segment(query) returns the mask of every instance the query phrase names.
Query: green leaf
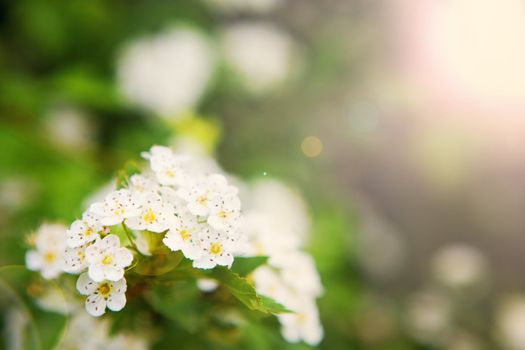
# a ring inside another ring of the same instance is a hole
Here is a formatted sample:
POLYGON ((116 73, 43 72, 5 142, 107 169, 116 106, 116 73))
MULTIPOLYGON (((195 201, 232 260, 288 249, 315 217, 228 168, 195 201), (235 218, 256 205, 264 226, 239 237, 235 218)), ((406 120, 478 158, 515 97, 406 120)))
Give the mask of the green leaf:
POLYGON ((128 161, 121 170, 118 171, 116 181, 117 189, 121 189, 129 185, 129 178, 134 174, 140 173, 141 171, 139 167, 138 166, 137 162, 133 161, 128 161))
POLYGON ((216 279, 226 286, 233 296, 251 310, 259 311, 263 313, 269 314, 285 312, 289 312, 289 311, 269 297, 263 297, 257 294, 255 288, 247 279, 242 277, 238 274, 224 267, 217 267, 211 271, 211 277, 216 279))
POLYGON ((141 275, 148 276, 158 276, 166 274, 175 269, 179 264, 184 257, 180 251, 176 252, 164 251, 157 251, 152 255, 147 257, 138 262, 136 266, 133 270, 137 273, 141 275))
POLYGON ((278 313, 288 313, 293 312, 284 306, 273 299, 273 298, 262 295, 259 294, 259 299, 260 298, 262 303, 266 309, 270 312, 275 314, 278 313))
POLYGON ((199 299, 201 294, 193 282, 181 281, 174 285, 158 285, 152 286, 151 290, 145 295, 146 299, 155 311, 167 318, 178 323, 182 328, 191 333, 196 333, 203 325, 206 321, 205 311, 207 306, 204 300, 199 299))
POLYGON ((236 273, 242 276, 246 276, 260 266, 266 263, 269 257, 263 256, 257 256, 255 257, 236 257, 232 266, 231 271, 236 273))

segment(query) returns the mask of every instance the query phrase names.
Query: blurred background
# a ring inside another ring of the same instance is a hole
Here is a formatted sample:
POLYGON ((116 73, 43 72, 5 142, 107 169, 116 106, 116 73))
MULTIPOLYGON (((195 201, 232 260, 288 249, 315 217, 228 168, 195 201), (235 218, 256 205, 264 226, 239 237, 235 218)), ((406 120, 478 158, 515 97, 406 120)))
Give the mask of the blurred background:
POLYGON ((299 1, 287 0, 199 0, 114 1, 0 0, 0 261, 0 265, 23 265, 25 235, 45 220, 70 221, 79 215, 87 197, 109 183, 118 169, 155 143, 193 148, 195 139, 204 150, 215 155, 225 170, 244 179, 277 178, 302 193, 310 213, 312 228, 310 247, 326 290, 318 305, 326 334, 321 349, 445 349, 450 350, 525 349, 525 235, 525 185, 525 40, 525 2, 517 0, 398 0, 376 1, 352 0, 299 1))

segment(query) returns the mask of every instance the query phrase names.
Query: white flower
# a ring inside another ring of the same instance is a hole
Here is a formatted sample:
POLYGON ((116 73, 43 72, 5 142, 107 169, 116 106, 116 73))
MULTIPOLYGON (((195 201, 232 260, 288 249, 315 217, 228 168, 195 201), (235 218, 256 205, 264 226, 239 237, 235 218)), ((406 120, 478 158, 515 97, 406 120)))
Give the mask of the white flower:
POLYGON ((107 319, 94 318, 82 310, 80 310, 73 314, 57 347, 57 350, 106 350, 110 340, 109 335, 109 331, 110 325, 107 319))
POLYGON ((209 269, 213 268, 217 265, 231 267, 234 259, 232 255, 238 252, 238 242, 235 237, 231 236, 228 232, 215 231, 211 228, 207 228, 204 232, 201 232, 199 240, 200 256, 198 259, 194 259, 193 264, 194 267, 204 269, 209 269))
POLYGON ((257 292, 258 293, 263 295, 268 296, 279 302, 283 304, 290 299, 290 290, 286 286, 281 276, 278 272, 271 268, 265 265, 264 265, 257 268, 251 275, 253 279, 257 292))
POLYGON ((218 196, 214 198, 211 202, 210 210, 208 220, 207 220, 209 225, 216 229, 226 229, 227 227, 237 225, 240 218, 241 213, 240 211, 241 207, 241 203, 239 198, 236 194, 234 195, 230 194, 225 196, 218 196))
POLYGON ((40 271, 41 275, 46 279, 52 279, 58 277, 62 271, 64 254, 66 247, 66 227, 59 224, 43 224, 35 233, 35 244, 36 250, 31 250, 27 252, 25 257, 27 268, 36 271, 40 271))
POLYGON ((167 230, 170 224, 170 222, 174 217, 174 208, 169 204, 164 202, 160 196, 152 193, 143 198, 141 212, 138 216, 129 218, 125 220, 125 225, 134 230, 146 230, 159 233, 167 230))
POLYGON ((132 192, 136 194, 141 194, 147 196, 158 191, 159 189, 159 184, 149 175, 151 174, 146 175, 142 174, 133 174, 129 179, 129 184, 128 189, 132 192))
POLYGON ((65 251, 64 256, 64 260, 63 270, 64 272, 76 274, 81 272, 88 266, 86 258, 85 251, 88 245, 74 248, 70 248, 68 247, 65 251))
POLYGON ((198 222, 196 217, 188 212, 184 213, 180 213, 177 217, 175 217, 169 230, 162 242, 169 248, 174 251, 181 250, 185 257, 192 260, 198 259, 201 256, 200 241, 201 232, 205 230, 206 226, 203 224, 198 222))
POLYGON ((52 142, 66 150, 83 151, 87 150, 93 147, 94 143, 95 129, 94 130, 95 123, 91 122, 89 116, 84 112, 73 107, 61 106, 52 110, 45 116, 44 125, 45 130, 44 135, 52 142))
POLYGON ((242 228, 249 238, 249 244, 248 255, 261 255, 268 256, 284 254, 299 249, 302 243, 302 239, 291 230, 287 226, 286 222, 280 221, 279 217, 260 211, 254 210, 250 210, 245 214, 242 228))
POLYGON ((127 287, 125 278, 122 278, 116 281, 109 281, 105 280, 96 282, 89 277, 87 273, 80 275, 77 281, 77 290, 83 295, 88 295, 85 304, 87 312, 93 316, 100 316, 105 313, 106 307, 113 311, 119 311, 126 305, 126 298, 125 294, 127 287))
POLYGON ((188 175, 186 166, 189 160, 189 157, 175 154, 168 147, 158 146, 153 146, 150 150, 150 152, 143 152, 142 155, 145 159, 149 160, 151 169, 154 173, 158 182, 163 185, 183 185, 187 183, 188 179, 188 175))
POLYGON ((284 338, 289 342, 295 343, 301 340, 312 346, 319 344, 323 337, 323 329, 320 323, 317 307, 313 299, 306 297, 299 297, 295 296, 286 303, 285 303, 287 307, 295 312, 292 313, 285 313, 277 315, 282 327, 281 332, 284 338))
POLYGON ((311 256, 303 252, 298 251, 271 257, 268 262, 270 265, 279 269, 283 280, 288 286, 298 293, 312 297, 317 297, 321 295, 322 291, 322 286, 319 275, 316 269, 315 264, 311 256))
POLYGON ((85 212, 81 220, 77 220, 73 222, 71 226, 67 231, 67 245, 72 248, 78 247, 86 244, 91 242, 95 240, 99 237, 98 233, 103 229, 100 219, 96 214, 89 212, 85 212))
POLYGON ((487 263, 485 258, 481 252, 474 247, 459 243, 447 246, 439 250, 433 258, 433 271, 436 279, 444 285, 453 288, 471 287, 481 282, 486 275, 487 271, 487 263))
POLYGON ((140 215, 140 208, 141 204, 139 196, 135 195, 130 191, 126 189, 122 189, 113 192, 106 196, 104 202, 91 205, 89 211, 101 217, 101 224, 109 226, 121 223, 124 219, 140 215))
POLYGON ((498 339, 500 343, 505 349, 514 350, 522 350, 525 343, 525 296, 517 294, 507 296, 499 303, 496 318, 496 324, 498 339))
POLYGON ((36 302, 41 309, 48 311, 65 315, 69 314, 77 308, 77 304, 75 298, 69 294, 69 290, 64 289, 57 285, 52 284, 46 286, 43 292, 36 297, 36 302))
POLYGON ((270 23, 260 22, 244 22, 233 25, 225 30, 222 40, 223 51, 228 64, 240 77, 246 88, 255 93, 264 93, 273 89, 284 83, 294 72, 299 65, 299 54, 297 46, 289 35, 270 23))
POLYGON ((92 245, 87 248, 85 252, 87 261, 89 265, 88 273, 90 278, 98 282, 105 280, 116 281, 121 279, 124 274, 124 268, 130 265, 133 259, 133 256, 129 250, 120 246, 120 241, 117 235, 111 234, 103 238, 98 240, 92 245))
MULTIPOLYGON (((236 196, 238 191, 234 186, 229 186, 226 179, 223 175, 217 174, 213 174, 208 176, 198 178, 193 180, 191 184, 180 189, 177 192, 183 199, 187 201, 187 209, 193 214, 199 216, 206 216, 210 213, 210 209, 214 207, 220 199, 219 197, 236 196)), ((229 200, 233 202, 233 198, 229 200)))
POLYGON ((206 38, 196 31, 180 28, 163 32, 153 37, 141 39, 133 43, 124 50, 118 62, 118 74, 119 86, 127 98, 139 105, 164 117, 171 118, 176 117, 186 110, 191 109, 198 101, 202 95, 211 77, 214 65, 214 55, 206 38))

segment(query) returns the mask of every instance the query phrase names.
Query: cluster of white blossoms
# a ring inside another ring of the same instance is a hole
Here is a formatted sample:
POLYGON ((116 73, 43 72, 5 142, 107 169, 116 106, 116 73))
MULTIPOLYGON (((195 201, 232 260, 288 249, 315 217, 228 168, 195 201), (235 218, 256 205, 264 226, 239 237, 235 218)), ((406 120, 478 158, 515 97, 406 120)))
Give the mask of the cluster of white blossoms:
MULTIPOLYGON (((131 176, 126 187, 112 191, 101 201, 91 204, 80 220, 74 221, 68 229, 60 225, 44 225, 35 233, 35 249, 28 252, 26 258, 28 268, 41 271, 43 277, 49 279, 55 278, 62 272, 80 274, 77 283, 77 290, 86 297, 86 309, 92 316, 101 316, 107 308, 113 311, 120 311, 126 304, 126 290, 125 269, 132 264, 134 257, 130 249, 122 245, 117 232, 124 230, 131 246, 135 246, 134 240, 145 231, 160 235, 164 244, 173 251, 181 251, 184 256, 192 261, 195 268, 210 269, 218 265, 230 267, 236 254, 243 253, 245 245, 240 227, 241 221, 241 204, 236 187, 229 185, 225 177, 219 174, 206 174, 198 171, 199 167, 192 166, 192 157, 175 154, 170 148, 159 146, 154 146, 142 156, 149 161, 149 167, 144 173, 131 176)), ((147 247, 142 243, 141 254, 150 255, 147 247)))
POLYGON ((290 342, 297 342, 302 340, 311 345, 316 345, 322 340, 323 332, 315 300, 321 295, 323 291, 319 275, 312 257, 302 250, 307 238, 308 222, 304 206, 298 196, 283 185, 275 181, 266 180, 256 183, 247 195, 249 208, 245 208, 245 223, 244 228, 249 237, 249 247, 250 255, 260 255, 269 257, 268 263, 256 269, 253 273, 253 278, 258 293, 272 297, 294 313, 277 314, 282 327, 281 330, 284 338, 290 342))

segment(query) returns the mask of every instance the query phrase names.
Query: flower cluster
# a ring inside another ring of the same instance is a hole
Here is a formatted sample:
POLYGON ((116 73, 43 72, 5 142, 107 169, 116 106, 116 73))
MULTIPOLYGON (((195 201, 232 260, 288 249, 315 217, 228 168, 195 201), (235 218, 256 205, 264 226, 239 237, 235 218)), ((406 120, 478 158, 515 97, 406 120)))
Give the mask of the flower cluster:
POLYGON ((323 330, 320 322, 315 299, 322 294, 322 285, 313 260, 302 248, 306 242, 308 227, 308 221, 300 198, 280 183, 266 180, 255 184, 247 197, 250 199, 250 206, 245 213, 245 229, 249 237, 250 255, 261 255, 269 257, 268 264, 260 267, 253 272, 253 278, 258 293, 272 297, 294 313, 277 314, 282 327, 283 337, 290 342, 297 342, 302 340, 311 345, 319 344, 323 336, 323 330))
MULTIPOLYGON (((126 304, 126 290, 125 269, 132 264, 134 257, 130 249, 121 245, 122 229, 132 248, 137 247, 134 241, 145 232, 159 235, 160 240, 172 251, 181 251, 184 256, 193 261, 194 268, 209 269, 218 265, 231 267, 235 255, 243 249, 243 239, 240 228, 241 218, 241 206, 237 188, 229 185, 224 175, 202 173, 192 166, 192 157, 174 154, 168 147, 154 146, 142 155, 149 161, 149 168, 142 174, 133 174, 125 187, 112 191, 101 201, 91 204, 87 211, 67 229, 59 225, 43 225, 36 234, 35 249, 27 253, 26 261, 29 269, 41 271, 43 277, 49 279, 57 277, 62 271, 80 275, 77 282, 77 290, 86 297, 86 309, 93 316, 101 316, 107 308, 114 311, 120 311, 126 304)), ((136 250, 148 256, 148 247, 136 250)))

